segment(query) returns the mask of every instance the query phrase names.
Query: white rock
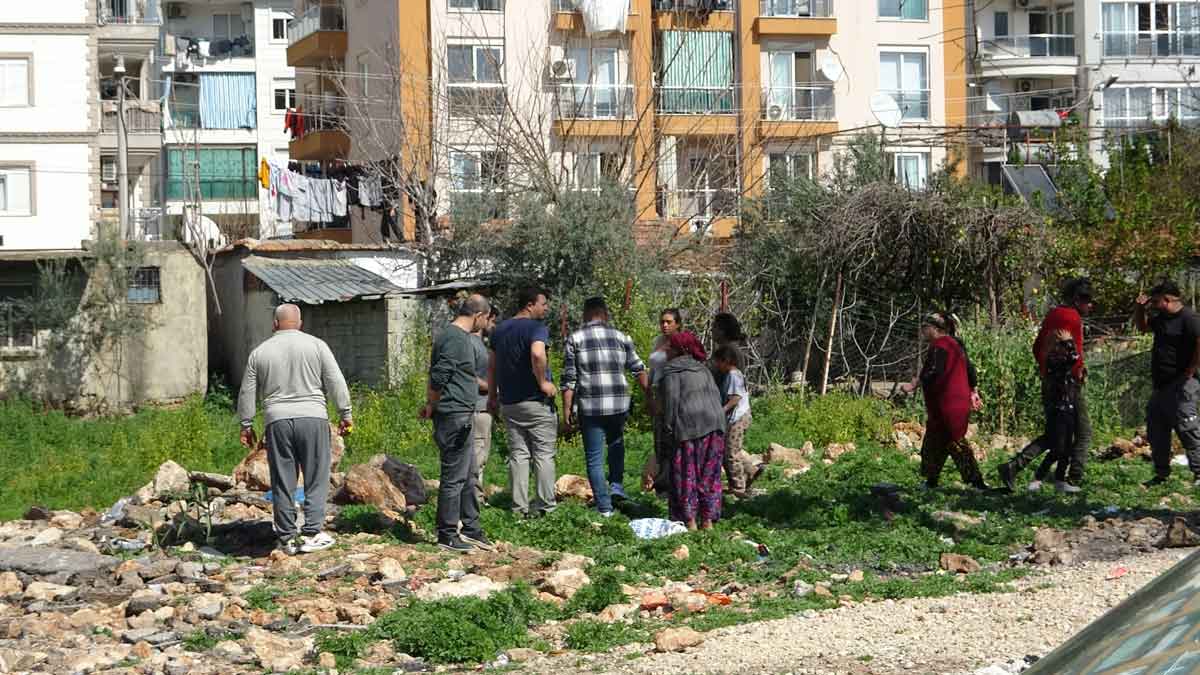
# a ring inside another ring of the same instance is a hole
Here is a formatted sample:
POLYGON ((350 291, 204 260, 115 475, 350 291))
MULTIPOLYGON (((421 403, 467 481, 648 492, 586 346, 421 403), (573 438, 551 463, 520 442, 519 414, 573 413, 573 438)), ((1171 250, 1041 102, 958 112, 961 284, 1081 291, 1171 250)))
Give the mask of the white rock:
POLYGON ((76 591, 74 587, 49 583, 40 581, 34 581, 27 586, 24 593, 24 597, 29 600, 51 601, 68 596, 76 591))
POLYGON ((468 574, 455 581, 447 580, 424 586, 415 593, 417 598, 426 601, 460 597, 475 597, 483 599, 507 587, 506 584, 496 582, 486 577, 472 574, 468 574))
POLYGON ((380 560, 378 564, 378 571, 384 581, 393 581, 402 580, 407 578, 406 572, 399 562, 392 558, 385 557, 380 560))
POLYGON ((40 532, 30 543, 33 546, 48 546, 59 542, 63 536, 63 531, 54 527, 50 527, 40 532))

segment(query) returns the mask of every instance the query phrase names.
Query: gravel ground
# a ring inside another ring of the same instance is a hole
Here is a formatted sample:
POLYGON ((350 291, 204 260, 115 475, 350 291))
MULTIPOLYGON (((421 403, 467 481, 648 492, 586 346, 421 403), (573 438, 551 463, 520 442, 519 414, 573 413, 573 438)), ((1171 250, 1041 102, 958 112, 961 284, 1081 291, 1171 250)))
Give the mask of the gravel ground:
POLYGON ((1014 592, 988 595, 963 594, 950 597, 874 602, 826 611, 819 614, 725 628, 708 633, 704 643, 683 653, 656 654, 652 645, 630 645, 596 657, 576 654, 529 664, 530 670, 586 673, 789 673, 813 675, 890 675, 894 673, 960 674, 1030 654, 1042 656, 1190 553, 1191 549, 1167 549, 1110 562, 1090 562, 1033 574, 1015 583, 1014 592), (1129 573, 1111 582, 1105 578, 1117 564, 1129 568, 1129 573))

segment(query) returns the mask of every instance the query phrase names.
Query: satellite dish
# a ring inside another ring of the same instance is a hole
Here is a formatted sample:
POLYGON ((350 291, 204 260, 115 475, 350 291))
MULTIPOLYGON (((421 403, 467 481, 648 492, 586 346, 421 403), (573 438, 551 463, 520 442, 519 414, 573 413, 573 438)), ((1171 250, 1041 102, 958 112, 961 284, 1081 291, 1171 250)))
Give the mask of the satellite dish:
POLYGON ((844 70, 839 60, 834 55, 826 55, 821 62, 820 69, 821 74, 827 79, 832 82, 838 82, 843 74, 844 70))
POLYGON ((872 112, 878 122, 885 127, 894 127, 899 125, 902 119, 902 112, 898 103, 892 95, 882 92, 876 92, 871 96, 869 105, 872 112))

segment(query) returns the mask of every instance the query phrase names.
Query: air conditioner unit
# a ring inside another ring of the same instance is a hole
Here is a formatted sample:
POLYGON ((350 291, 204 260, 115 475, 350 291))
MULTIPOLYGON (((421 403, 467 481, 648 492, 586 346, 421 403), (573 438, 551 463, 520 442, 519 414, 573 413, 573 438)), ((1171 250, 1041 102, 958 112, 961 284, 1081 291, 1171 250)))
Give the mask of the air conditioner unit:
POLYGON ((101 163, 101 183, 116 183, 118 179, 117 165, 115 161, 109 161, 101 163))
POLYGON ((166 13, 168 19, 182 19, 187 17, 187 9, 186 4, 179 2, 171 2, 166 4, 166 13))
POLYGON ((1033 80, 1026 79, 1018 80, 1017 85, 1018 91, 1022 93, 1028 93, 1034 90, 1034 84, 1033 80))
POLYGON ((781 120, 784 116, 784 110, 783 106, 776 104, 768 106, 767 115, 769 120, 781 120))
POLYGON ((575 59, 569 58, 563 58, 552 61, 550 67, 550 74, 553 79, 562 80, 574 80, 576 72, 576 63, 575 59))
POLYGON ((688 220, 688 225, 690 233, 695 234, 708 234, 711 222, 711 218, 704 216, 694 216, 688 220))

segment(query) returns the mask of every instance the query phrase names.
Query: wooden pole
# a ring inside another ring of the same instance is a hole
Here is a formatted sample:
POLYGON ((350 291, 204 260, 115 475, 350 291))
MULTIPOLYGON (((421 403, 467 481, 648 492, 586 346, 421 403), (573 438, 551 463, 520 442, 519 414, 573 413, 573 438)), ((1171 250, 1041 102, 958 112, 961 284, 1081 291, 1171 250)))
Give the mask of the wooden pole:
POLYGON ((828 388, 829 373, 832 359, 832 349, 837 326, 838 317, 840 312, 843 299, 843 276, 839 270, 836 281, 835 293, 826 346, 826 352, 820 391, 820 395, 826 395, 828 388))
POLYGON ((802 396, 806 392, 809 385, 808 374, 812 346, 815 340, 815 333, 818 321, 818 316, 820 293, 824 286, 826 279, 827 270, 822 272, 822 276, 818 291, 814 296, 811 321, 803 359, 801 369, 801 373, 802 387, 801 392, 802 396))
POLYGON ((625 285, 625 291, 623 305, 624 312, 630 309, 632 300, 633 280, 628 278, 625 285))
POLYGON ((721 296, 720 311, 723 313, 728 311, 729 303, 729 293, 728 280, 722 278, 720 285, 720 292, 721 296))

